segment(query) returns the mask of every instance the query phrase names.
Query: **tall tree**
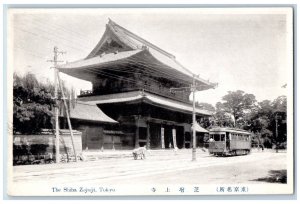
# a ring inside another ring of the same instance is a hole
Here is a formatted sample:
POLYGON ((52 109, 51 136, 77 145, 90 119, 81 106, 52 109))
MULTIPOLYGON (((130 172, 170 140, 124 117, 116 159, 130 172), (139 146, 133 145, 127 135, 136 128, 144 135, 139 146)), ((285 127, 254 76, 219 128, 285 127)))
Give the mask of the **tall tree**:
POLYGON ((241 123, 240 124, 244 123, 243 119, 246 113, 251 111, 255 106, 256 100, 254 95, 252 94, 248 94, 243 91, 239 90, 235 91, 229 91, 227 95, 223 96, 222 101, 223 99, 223 103, 221 103, 221 102, 217 104, 218 106, 219 111, 232 115, 233 122, 235 127, 237 126, 237 122, 241 123))
POLYGON ((216 111, 215 107, 211 104, 209 103, 201 102, 197 102, 196 105, 201 107, 202 109, 207 110, 214 112, 216 111))
POLYGON ((273 140, 275 144, 276 142, 276 149, 277 147, 282 148, 286 148, 287 136, 287 122, 286 124, 287 116, 287 100, 286 96, 279 96, 279 97, 275 99, 272 103, 273 111, 273 115, 271 123, 271 128, 273 132, 273 140))
POLYGON ((247 121, 247 125, 242 128, 252 132, 256 133, 265 146, 271 148, 274 144, 280 143, 277 145, 284 147, 286 140, 286 96, 280 96, 273 101, 266 100, 259 102, 255 109, 252 109, 252 111, 245 115, 245 120, 247 121), (277 125, 277 130, 276 129, 276 123, 277 125))
POLYGON ((212 124, 213 126, 230 127, 234 127, 234 122, 232 117, 231 114, 227 113, 224 109, 223 103, 219 102, 216 105, 216 111, 214 115, 213 116, 212 124))
POLYGON ((47 84, 39 83, 34 74, 28 73, 25 76, 21 77, 14 73, 13 94, 13 131, 16 132, 25 133, 29 134, 37 132, 42 128, 52 128, 52 122, 51 118, 53 114, 52 113, 52 107, 54 104, 52 97, 53 84, 47 84))

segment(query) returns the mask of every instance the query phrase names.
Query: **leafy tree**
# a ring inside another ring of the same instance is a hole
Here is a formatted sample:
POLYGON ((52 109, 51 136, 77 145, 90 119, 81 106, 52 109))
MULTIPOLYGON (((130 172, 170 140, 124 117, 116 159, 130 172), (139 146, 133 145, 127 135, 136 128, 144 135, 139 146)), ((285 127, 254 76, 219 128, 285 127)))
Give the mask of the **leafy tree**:
POLYGON ((259 102, 257 106, 252 111, 245 115, 245 120, 247 121, 247 125, 243 126, 244 129, 255 133, 259 138, 265 146, 270 148, 274 145, 278 143, 279 146, 284 146, 286 142, 286 121, 285 123, 286 115, 286 96, 280 96, 272 102, 270 100, 266 100, 259 102), (276 136, 276 118, 277 120, 277 130, 278 136, 276 136))
POLYGON ((216 111, 213 117, 212 125, 214 126, 229 127, 234 127, 234 122, 231 116, 232 115, 228 113, 224 110, 223 105, 221 102, 218 102, 216 105, 216 111))
POLYGON ((48 82, 47 84, 39 83, 35 76, 35 75, 28 73, 22 77, 14 73, 13 81, 14 79, 13 88, 13 132, 19 132, 25 134, 29 134, 37 132, 42 128, 52 128, 52 108, 54 104, 54 100, 52 98, 52 94, 54 89, 52 84, 48 82))
POLYGON ((286 148, 287 134, 287 122, 286 124, 287 116, 287 100, 286 96, 279 96, 279 97, 275 99, 272 103, 273 111, 273 116, 271 122, 271 128, 273 131, 273 142, 276 143, 276 147, 282 148, 286 148), (276 126, 277 124, 277 128, 276 126), (276 133, 277 131, 277 135, 276 133))
POLYGON ((208 110, 214 112, 216 111, 215 107, 211 104, 203 102, 198 102, 195 104, 205 110, 208 110))
POLYGON ((222 101, 223 99, 223 103, 219 102, 216 104, 217 110, 217 114, 221 115, 222 117, 227 114, 231 114, 232 116, 233 123, 236 128, 237 124, 237 121, 240 125, 237 126, 241 126, 245 121, 243 120, 246 113, 251 111, 255 106, 256 100, 254 95, 245 93, 240 90, 234 91, 236 92, 229 91, 227 95, 223 96, 222 101))

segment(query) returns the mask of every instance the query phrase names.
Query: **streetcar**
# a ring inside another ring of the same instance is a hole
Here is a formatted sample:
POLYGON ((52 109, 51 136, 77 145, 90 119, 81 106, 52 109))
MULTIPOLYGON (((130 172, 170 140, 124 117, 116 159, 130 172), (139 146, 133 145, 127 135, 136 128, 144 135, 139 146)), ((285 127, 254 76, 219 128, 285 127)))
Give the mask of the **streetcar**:
POLYGON ((231 128, 227 128, 219 127, 217 128, 213 128, 209 130, 209 153, 216 156, 229 156, 246 155, 250 153, 251 149, 251 133, 241 129, 231 128))

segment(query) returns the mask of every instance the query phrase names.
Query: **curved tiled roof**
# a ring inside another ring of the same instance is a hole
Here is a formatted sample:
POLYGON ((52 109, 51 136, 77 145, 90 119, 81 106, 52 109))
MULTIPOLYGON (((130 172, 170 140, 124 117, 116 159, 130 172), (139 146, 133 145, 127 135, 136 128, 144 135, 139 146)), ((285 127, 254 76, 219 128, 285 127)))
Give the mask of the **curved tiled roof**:
MULTIPOLYGON (((66 70, 71 69, 82 68, 91 66, 99 68, 107 63, 120 62, 119 60, 129 58, 133 56, 146 50, 152 58, 145 59, 150 66, 155 66, 154 64, 158 65, 159 69, 168 72, 172 72, 174 76, 183 75, 177 79, 179 79, 187 81, 191 83, 194 76, 196 81, 197 82, 208 86, 206 88, 212 88, 216 85, 212 83, 197 76, 178 62, 173 55, 165 51, 131 32, 110 20, 106 26, 106 30, 99 42, 91 52, 85 59, 81 60, 75 62, 62 65, 58 67, 61 72, 72 75, 79 78, 82 74, 76 74, 71 72, 78 72, 78 70, 66 70), (118 42, 121 47, 118 53, 99 53, 104 45, 109 38, 118 42)), ((138 63, 144 60, 140 58, 137 62, 138 63)))
MULTIPOLYGON (((91 121, 97 122, 110 123, 116 123, 118 122, 114 120, 101 111, 100 108, 98 108, 96 104, 91 104, 80 101, 77 101, 74 107, 70 106, 70 111, 69 109, 70 117, 71 119, 75 119, 91 121)), ((61 112, 61 117, 64 116, 65 116, 64 111, 61 112)))

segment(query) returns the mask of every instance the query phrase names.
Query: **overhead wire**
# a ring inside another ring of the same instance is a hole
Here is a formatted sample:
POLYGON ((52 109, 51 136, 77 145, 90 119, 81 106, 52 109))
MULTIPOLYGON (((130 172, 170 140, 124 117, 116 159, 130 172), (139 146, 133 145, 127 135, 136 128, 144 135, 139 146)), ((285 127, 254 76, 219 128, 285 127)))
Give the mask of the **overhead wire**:
MULTIPOLYGON (((155 69, 147 64, 147 63, 136 60, 133 60, 127 59, 128 62, 133 62, 133 63, 141 65, 152 70, 152 71, 144 69, 147 73, 152 74, 156 73, 157 71, 163 73, 165 78, 171 79, 175 78, 179 78, 175 76, 170 74, 170 73, 165 72, 158 69, 155 69), (170 77, 165 77, 168 76, 170 77)), ((33 35, 38 36, 45 38, 49 40, 52 40, 44 36, 42 36, 38 34, 34 33, 30 31, 22 30, 24 29, 18 29, 24 32, 26 32, 33 35)), ((108 77, 110 73, 100 72, 103 74, 107 74, 108 77)), ((118 76, 113 74, 109 76, 117 77, 118 76)), ((154 63, 152 63, 158 65, 160 64, 154 63)), ((155 82, 158 82, 156 79, 155 82)), ((33 55, 35 54, 30 54, 33 55)), ((40 55, 39 57, 41 57, 40 55)), ((132 73, 134 73, 133 71, 132 73)))
MULTIPOLYGON (((154 71, 153 67, 148 66, 148 64, 146 63, 141 61, 137 62, 138 61, 132 61, 131 59, 131 62, 135 62, 137 65, 137 63, 146 67, 153 70, 153 73, 157 72, 157 71, 169 76, 169 79, 177 78, 182 79, 184 78, 177 76, 179 75, 172 74, 168 72, 165 72, 157 69, 155 70, 154 71)), ((152 64, 159 66, 161 66, 161 65, 155 62, 152 62, 152 64)), ((184 84, 188 84, 190 83, 186 83, 184 84)), ((130 61, 130 59, 127 60, 130 61)), ((150 70, 149 73, 151 73, 150 70)))
MULTIPOLYGON (((40 28, 44 26, 42 26, 37 24, 32 21, 31 20, 31 24, 37 27, 34 28, 50 35, 54 35, 55 36, 71 43, 74 44, 74 43, 77 44, 82 47, 86 47, 84 48, 89 49, 91 48, 86 46, 86 45, 81 43, 81 41, 85 40, 85 39, 77 37, 76 35, 71 35, 72 37, 76 37, 81 40, 80 41, 76 41, 76 42, 70 40, 62 35, 58 34, 57 31, 59 29, 55 29, 54 26, 52 30, 54 32, 50 33, 47 31, 43 29, 40 28)), ((47 25, 47 29, 51 28, 51 26, 47 25)), ((36 23, 36 20, 35 21, 36 23)))
MULTIPOLYGON (((161 76, 170 80, 179 79, 184 80, 180 82, 187 85, 191 85, 190 84, 186 79, 182 79, 185 77, 181 77, 175 74, 155 68, 154 66, 150 66, 147 62, 141 61, 141 59, 133 60, 135 59, 126 59, 125 62, 132 63, 133 63, 137 65, 141 65, 143 67, 143 71, 151 75, 159 73, 164 74, 161 76)), ((44 36, 30 31, 19 28, 21 31, 50 40, 54 40, 44 36)), ((67 31, 68 32, 70 32, 77 33, 58 25, 54 25, 53 27, 52 25, 52 30, 54 27, 60 28, 67 31)), ((137 73, 124 70, 119 70, 114 68, 112 71, 118 71, 126 73, 137 73)), ((53 33, 50 33, 42 29, 38 28, 40 31, 50 35, 53 35, 53 33)), ((66 41, 70 42, 74 45, 74 41, 69 41, 69 40, 58 35, 55 36, 62 38, 66 41)), ((82 51, 77 48, 72 46, 66 45, 69 48, 77 50, 82 51)), ((161 67, 161 65, 156 62, 151 62, 151 64, 161 67)), ((113 75, 110 75, 115 77, 118 76, 111 73, 103 72, 102 70, 102 74, 111 74, 113 75)), ((149 80, 152 80, 156 82, 160 82, 152 78, 149 80)), ((42 23, 42 22, 35 19, 35 22, 42 23)), ((79 39, 83 39, 77 36, 75 36, 79 39)), ((32 23, 36 26, 38 26, 39 25, 32 23)))
MULTIPOLYGON (((68 29, 65 27, 56 23, 57 24, 52 24, 52 27, 54 27, 62 29, 66 31, 67 32, 71 32, 77 35, 78 37, 78 35, 83 37, 87 37, 86 36, 82 34, 72 30, 68 29)), ((44 22, 41 21, 37 19, 34 19, 34 21, 44 25, 44 22)), ((46 25, 49 26, 49 23, 46 25)))
MULTIPOLYGON (((118 75, 114 74, 99 70, 100 69, 90 67, 89 68, 85 68, 86 70, 91 71, 94 73, 107 76, 118 79, 125 81, 132 82, 132 83, 136 83, 140 82, 140 81, 132 79, 126 78, 123 77, 118 75)), ((157 82, 159 81, 154 81, 157 82)))
MULTIPOLYGON (((154 67, 149 65, 148 63, 144 62, 143 62, 139 59, 133 60, 135 59, 125 59, 124 61, 128 63, 132 63, 143 66, 144 67, 149 69, 142 69, 145 71, 149 73, 150 74, 156 74, 159 72, 163 74, 162 76, 165 78, 172 80, 176 79, 180 79, 186 81, 188 80, 184 80, 182 77, 178 77, 178 75, 172 74, 166 71, 164 71, 160 69, 154 68, 154 67)), ((151 63, 160 67, 161 67, 161 64, 155 63, 156 62, 151 62, 151 63)), ((190 83, 188 82, 181 82, 186 85, 190 85, 190 83)), ((110 69, 113 70, 119 70, 123 68, 115 69, 117 68, 115 68, 110 69)))
MULTIPOLYGON (((86 70, 91 72, 94 73, 105 76, 113 78, 120 80, 127 81, 135 84, 141 81, 138 80, 125 78, 121 76, 114 74, 106 72, 102 70, 102 71, 97 68, 93 67, 89 67, 84 69, 86 69, 86 70)), ((153 81, 157 83, 162 83, 158 81, 153 81)), ((133 72, 131 73, 135 73, 137 72, 133 72)))
POLYGON ((30 51, 22 47, 18 46, 17 46, 13 49, 23 49, 21 50, 26 51, 26 53, 34 57, 41 59, 43 58, 43 56, 37 55, 30 51))
POLYGON ((46 39, 50 41, 56 42, 57 43, 61 43, 65 45, 67 47, 71 49, 77 50, 81 52, 83 51, 75 47, 71 46, 68 44, 62 41, 63 42, 58 42, 57 40, 53 39, 50 38, 43 35, 39 34, 36 33, 31 31, 25 30, 24 29, 15 27, 15 29, 16 29, 29 34, 42 38, 46 39))
MULTIPOLYGON (((131 69, 129 68, 119 68, 115 69, 117 68, 113 68, 108 71, 116 72, 119 72, 131 74, 143 74, 141 73, 140 73, 136 71, 127 71, 131 69)), ((152 78, 149 78, 147 79, 156 83, 162 83, 160 82, 159 81, 152 78)), ((144 73, 148 74, 152 74, 150 73, 149 73, 146 69, 144 73)), ((153 71, 152 75, 154 73, 153 71)))
MULTIPOLYGON (((190 83, 185 81, 188 81, 184 79, 183 78, 178 76, 179 75, 171 74, 170 72, 164 71, 160 69, 155 68, 151 66, 145 62, 132 60, 128 60, 136 64, 144 66, 147 68, 151 69, 152 71, 152 73, 156 73, 159 72, 163 74, 164 75, 160 76, 171 80, 178 79, 184 80, 185 82, 182 81, 183 84, 190 85, 190 83)), ((159 64, 150 62, 153 64, 158 66, 162 66, 159 64)))

